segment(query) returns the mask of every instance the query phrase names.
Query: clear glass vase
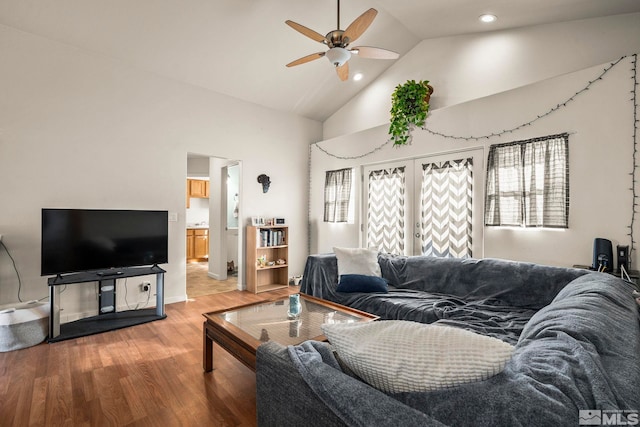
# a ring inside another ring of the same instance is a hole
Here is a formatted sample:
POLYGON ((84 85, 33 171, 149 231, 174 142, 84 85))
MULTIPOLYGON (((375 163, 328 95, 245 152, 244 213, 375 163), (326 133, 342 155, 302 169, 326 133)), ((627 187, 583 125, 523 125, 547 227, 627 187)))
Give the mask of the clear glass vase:
POLYGON ((289 319, 294 319, 299 317, 302 310, 302 307, 300 301, 300 295, 298 294, 293 294, 289 296, 289 306, 287 314, 289 319))

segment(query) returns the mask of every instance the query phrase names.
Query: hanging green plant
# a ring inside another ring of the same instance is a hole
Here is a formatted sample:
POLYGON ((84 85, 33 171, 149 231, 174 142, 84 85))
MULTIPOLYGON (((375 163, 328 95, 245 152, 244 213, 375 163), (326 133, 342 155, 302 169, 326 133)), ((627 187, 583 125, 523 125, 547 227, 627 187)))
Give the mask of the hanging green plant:
POLYGON ((428 85, 429 81, 419 81, 409 80, 405 83, 397 86, 392 95, 391 119, 390 124, 389 133, 395 146, 405 145, 410 143, 411 133, 414 128, 424 126, 429 109, 429 102, 431 93, 433 93, 433 87, 428 85))

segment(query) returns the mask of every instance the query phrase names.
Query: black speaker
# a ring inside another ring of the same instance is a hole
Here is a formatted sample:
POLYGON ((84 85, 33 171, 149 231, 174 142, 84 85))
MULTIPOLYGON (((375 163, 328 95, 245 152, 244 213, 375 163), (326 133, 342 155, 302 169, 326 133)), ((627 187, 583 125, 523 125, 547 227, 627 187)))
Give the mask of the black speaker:
POLYGON ((594 240, 593 259, 593 263, 592 268, 595 270, 602 271, 613 272, 613 261, 612 244, 610 240, 601 238, 597 238, 594 240))
POLYGON ((629 260, 629 246, 625 246, 617 245, 617 271, 621 273, 623 267, 628 274, 630 269, 629 260))

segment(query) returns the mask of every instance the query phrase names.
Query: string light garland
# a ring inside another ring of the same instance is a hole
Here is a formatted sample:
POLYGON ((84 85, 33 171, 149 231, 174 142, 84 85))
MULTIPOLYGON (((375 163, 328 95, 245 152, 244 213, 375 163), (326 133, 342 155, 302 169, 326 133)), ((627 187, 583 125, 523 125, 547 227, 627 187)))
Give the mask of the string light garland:
MULTIPOLYGON (((476 141, 498 137, 514 132, 532 124, 541 119, 548 116, 565 107, 581 94, 589 90, 593 85, 599 81, 614 67, 629 56, 623 56, 617 60, 613 62, 607 67, 605 67, 601 74, 594 79, 590 81, 580 90, 563 102, 559 103, 544 113, 537 116, 531 120, 516 126, 510 129, 506 129, 500 132, 479 136, 460 136, 434 131, 426 127, 419 128, 433 135, 448 139, 470 141, 476 141)), ((323 148, 317 143, 311 144, 327 155, 334 158, 344 160, 350 160, 364 158, 380 150, 390 143, 392 139, 388 139, 379 146, 367 152, 360 155, 348 156, 342 156, 334 154, 323 148)), ((634 71, 637 58, 637 54, 632 55, 634 63, 634 71)), ((634 132, 634 145, 636 138, 637 132, 634 132)), ((633 119, 637 119, 636 113, 633 119)))
MULTIPOLYGON (((308 203, 308 212, 307 221, 308 219, 307 228, 307 253, 311 255, 311 244, 312 234, 311 217, 312 219, 311 197, 309 196, 307 201, 308 203)), ((312 195, 312 145, 310 145, 308 151, 308 195, 312 195)))
POLYGON ((633 87, 631 91, 632 94, 631 101, 634 107, 633 112, 633 168, 630 174, 632 180, 630 189, 632 193, 633 198, 631 219, 629 227, 630 251, 629 250, 630 259, 635 247, 636 242, 634 239, 634 229, 636 214, 639 212, 635 209, 638 207, 638 197, 636 185, 636 177, 638 165, 637 155, 638 151, 638 143, 637 139, 638 133, 638 125, 639 121, 638 114, 638 105, 637 90, 638 86, 637 65, 637 54, 633 54, 631 64, 633 87))
POLYGON ((381 145, 377 147, 370 151, 360 155, 352 156, 341 156, 335 155, 329 152, 320 146, 319 147, 318 143, 311 145, 317 147, 321 151, 328 155, 328 156, 333 157, 338 159, 347 160, 359 159, 370 155, 380 150, 390 143, 392 139, 389 139, 381 145))
POLYGON ((608 72, 610 70, 627 57, 628 56, 624 56, 607 66, 599 76, 593 80, 588 82, 586 86, 567 99, 563 102, 556 105, 546 112, 527 122, 521 124, 510 129, 507 129, 497 133, 493 133, 481 136, 471 136, 467 137, 450 135, 434 131, 424 127, 422 129, 432 134, 449 139, 462 140, 468 141, 471 140, 477 141, 483 139, 488 139, 494 137, 498 137, 521 129, 532 124, 541 119, 554 113, 562 108, 566 107, 568 103, 574 101, 577 96, 586 91, 597 82, 603 79, 603 78, 608 72))
MULTIPOLYGON (((637 189, 637 173, 640 166, 638 158, 638 132, 640 120, 638 116, 638 53, 630 55, 626 55, 611 63, 595 79, 590 81, 581 89, 567 99, 529 121, 509 129, 480 136, 461 136, 441 133, 422 126, 421 129, 435 136, 453 140, 476 141, 498 137, 511 133, 533 124, 539 120, 552 114, 565 107, 583 93, 589 90, 593 85, 602 80, 608 72, 626 58, 631 58, 631 77, 633 85, 631 92, 632 96, 630 100, 633 106, 633 126, 632 137, 633 141, 632 170, 629 174, 631 176, 632 210, 628 234, 630 242, 629 257, 634 252, 636 244, 634 233, 636 214, 640 213, 638 209, 640 196, 637 189)), ((317 147, 320 151, 333 158, 344 160, 351 160, 363 158, 375 153, 391 143, 391 139, 387 139, 384 143, 363 154, 351 156, 340 156, 332 153, 322 147, 318 143, 312 144, 309 153, 309 168, 311 168, 312 147, 317 147)), ((309 203, 309 216, 311 208, 309 203)))

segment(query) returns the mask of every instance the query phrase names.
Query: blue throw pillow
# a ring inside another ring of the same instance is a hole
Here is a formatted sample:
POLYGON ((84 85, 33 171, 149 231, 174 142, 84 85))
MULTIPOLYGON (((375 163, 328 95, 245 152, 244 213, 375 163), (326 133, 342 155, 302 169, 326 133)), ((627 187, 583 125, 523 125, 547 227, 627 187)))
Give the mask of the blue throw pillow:
POLYGON ((380 277, 355 274, 345 274, 340 276, 339 284, 336 290, 339 292, 353 293, 354 292, 377 292, 388 293, 388 286, 387 282, 384 278, 380 277))

